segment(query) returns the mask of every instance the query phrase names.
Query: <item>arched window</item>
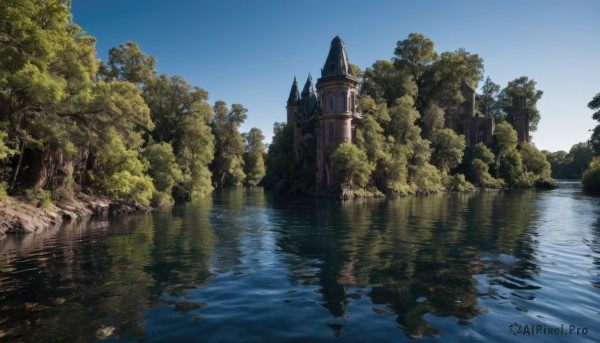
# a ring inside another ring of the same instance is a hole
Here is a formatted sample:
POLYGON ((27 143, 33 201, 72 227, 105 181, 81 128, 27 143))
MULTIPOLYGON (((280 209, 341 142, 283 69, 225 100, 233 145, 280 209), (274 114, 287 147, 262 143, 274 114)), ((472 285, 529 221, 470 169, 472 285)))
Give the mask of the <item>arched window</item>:
POLYGON ((348 96, 346 92, 343 92, 340 98, 340 111, 342 112, 346 112, 347 110, 347 96, 348 96))
POLYGON ((335 109, 335 97, 331 92, 328 96, 328 110, 329 112, 333 112, 335 109))

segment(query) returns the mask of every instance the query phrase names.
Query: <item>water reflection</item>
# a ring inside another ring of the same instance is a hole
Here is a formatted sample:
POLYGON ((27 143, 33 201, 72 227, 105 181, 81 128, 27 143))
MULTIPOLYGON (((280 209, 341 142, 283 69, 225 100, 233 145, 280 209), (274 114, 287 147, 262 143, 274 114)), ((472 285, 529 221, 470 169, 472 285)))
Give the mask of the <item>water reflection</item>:
POLYGON ((0 240, 0 341, 89 341, 110 336, 123 340, 185 341, 304 341, 308 340, 377 341, 405 341, 424 336, 437 336, 440 341, 456 341, 467 336, 496 341, 511 341, 503 325, 513 320, 589 325, 600 311, 597 304, 600 275, 600 199, 581 195, 576 188, 545 192, 525 191, 435 195, 391 200, 339 201, 273 196, 260 188, 221 190, 197 203, 176 206, 147 215, 76 224, 31 235, 0 240))
POLYGON ((292 281, 296 284, 319 284, 324 306, 335 317, 346 317, 347 303, 358 296, 348 288, 366 288, 377 313, 384 315, 396 314, 398 323, 410 337, 437 334, 439 330, 428 324, 424 314, 431 313, 441 316, 453 316, 464 322, 485 311, 477 305, 478 295, 473 275, 489 271, 496 282, 502 282, 509 273, 525 280, 536 273, 536 265, 531 262, 533 253, 531 225, 537 220, 537 210, 534 204, 536 192, 520 192, 508 195, 496 191, 475 194, 458 194, 398 199, 393 201, 375 200, 338 203, 329 201, 318 202, 313 210, 317 213, 316 220, 306 222, 302 214, 311 210, 301 202, 291 205, 297 210, 285 212, 293 226, 284 229, 278 243, 282 250, 302 257, 289 259, 292 281), (521 262, 506 264, 499 256, 521 262))

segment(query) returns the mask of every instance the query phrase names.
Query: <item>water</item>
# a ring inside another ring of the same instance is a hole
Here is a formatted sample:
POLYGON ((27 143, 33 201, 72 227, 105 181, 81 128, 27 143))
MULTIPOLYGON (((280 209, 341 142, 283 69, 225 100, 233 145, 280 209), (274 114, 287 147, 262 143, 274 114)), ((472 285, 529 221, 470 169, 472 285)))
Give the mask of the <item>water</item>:
POLYGON ((259 188, 223 190, 199 203, 180 205, 145 215, 75 224, 21 237, 8 237, 0 240, 0 342, 85 342, 89 341, 204 342, 408 342, 418 337, 424 341, 523 342, 600 341, 600 198, 582 194, 578 185, 565 183, 553 191, 480 192, 469 194, 449 194, 391 200, 376 200, 344 202, 273 196, 259 188), (559 335, 544 335, 543 329, 562 329, 559 335), (531 336, 531 324, 541 329, 531 336))

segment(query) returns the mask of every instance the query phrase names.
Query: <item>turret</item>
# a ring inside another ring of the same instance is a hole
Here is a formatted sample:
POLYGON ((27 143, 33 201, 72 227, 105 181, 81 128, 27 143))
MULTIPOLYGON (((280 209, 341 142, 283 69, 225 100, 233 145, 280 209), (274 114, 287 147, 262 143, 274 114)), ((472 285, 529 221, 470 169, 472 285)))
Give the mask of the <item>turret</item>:
POLYGON ((298 107, 298 102, 300 98, 298 87, 298 84, 295 77, 291 88, 286 107, 287 111, 287 125, 294 125, 296 120, 295 119, 298 107))
POLYGON ((317 188, 323 190, 339 182, 331 164, 330 154, 342 143, 353 141, 354 131, 356 123, 353 119, 359 117, 357 100, 358 86, 358 80, 350 74, 350 65, 343 41, 337 35, 331 43, 329 52, 316 87, 320 102, 321 108, 317 133, 317 188))
POLYGON ((339 75, 344 75, 351 76, 349 63, 344 43, 338 35, 332 40, 329 52, 324 66, 321 71, 321 76, 322 78, 339 75))

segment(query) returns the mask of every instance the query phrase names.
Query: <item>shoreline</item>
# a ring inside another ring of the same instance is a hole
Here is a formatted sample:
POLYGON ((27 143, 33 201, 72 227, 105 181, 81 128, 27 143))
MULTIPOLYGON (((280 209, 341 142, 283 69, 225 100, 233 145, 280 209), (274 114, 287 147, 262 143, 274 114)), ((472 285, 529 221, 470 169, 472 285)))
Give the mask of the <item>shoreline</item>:
POLYGON ((67 222, 72 222, 86 218, 97 218, 126 215, 136 213, 150 212, 154 208, 141 205, 130 202, 111 200, 107 198, 88 194, 80 193, 75 196, 72 200, 54 204, 52 209, 48 210, 34 206, 23 197, 17 196, 8 196, 0 202, 0 239, 9 235, 14 235, 31 233, 35 233, 46 229, 52 226, 57 226, 67 222))

